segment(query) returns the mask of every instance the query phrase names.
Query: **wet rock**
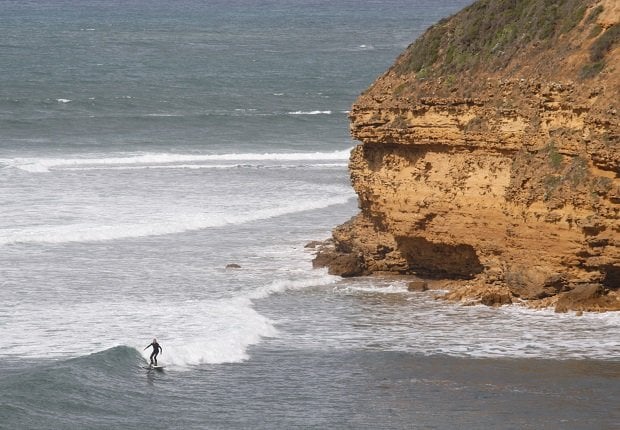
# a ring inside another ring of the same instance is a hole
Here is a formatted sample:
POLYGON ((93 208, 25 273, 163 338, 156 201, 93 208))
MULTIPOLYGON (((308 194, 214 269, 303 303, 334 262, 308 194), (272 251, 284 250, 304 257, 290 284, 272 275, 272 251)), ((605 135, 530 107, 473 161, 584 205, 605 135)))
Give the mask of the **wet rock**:
POLYGON ((465 284, 467 285, 458 286, 441 298, 448 300, 457 301, 473 304, 483 304, 488 306, 497 307, 504 305, 513 303, 511 292, 507 287, 503 286, 480 284, 465 284))
POLYGON ((316 249, 316 248, 321 246, 325 246, 327 242, 325 241, 320 241, 314 240, 309 242, 303 247, 311 249, 316 249))
POLYGON ((429 289, 428 284, 428 282, 421 280, 415 280, 408 283, 408 291, 414 291, 421 292, 426 291, 429 289))
POLYGON ((551 273, 544 268, 536 267, 531 268, 523 267, 514 267, 505 274, 505 281, 513 295, 527 300, 540 299, 547 297, 553 296, 568 289, 568 281, 564 274, 555 273, 551 273))
POLYGON ((620 297, 616 294, 609 291, 599 284, 586 284, 578 287, 561 295, 556 304, 555 311, 561 313, 572 311, 615 311, 620 310, 620 297))
POLYGON ((496 307, 504 305, 513 303, 512 298, 510 292, 504 289, 499 288, 497 289, 491 289, 482 293, 480 297, 480 303, 489 306, 496 307))
POLYGON ((359 276, 364 275, 363 265, 360 258, 356 254, 342 253, 334 250, 326 249, 321 249, 313 261, 313 268, 327 267, 329 274, 347 277, 359 276))

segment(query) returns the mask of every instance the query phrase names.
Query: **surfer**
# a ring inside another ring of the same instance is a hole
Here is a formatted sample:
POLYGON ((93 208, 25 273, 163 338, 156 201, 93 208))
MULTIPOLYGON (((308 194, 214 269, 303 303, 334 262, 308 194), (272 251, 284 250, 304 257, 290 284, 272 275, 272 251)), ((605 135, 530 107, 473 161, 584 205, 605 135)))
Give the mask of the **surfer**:
POLYGON ((154 338, 151 344, 144 348, 144 350, 148 349, 149 347, 153 347, 153 350, 150 356, 150 364, 152 367, 153 363, 156 367, 157 365, 157 356, 160 352, 164 352, 163 351, 162 347, 158 343, 156 338, 154 338))

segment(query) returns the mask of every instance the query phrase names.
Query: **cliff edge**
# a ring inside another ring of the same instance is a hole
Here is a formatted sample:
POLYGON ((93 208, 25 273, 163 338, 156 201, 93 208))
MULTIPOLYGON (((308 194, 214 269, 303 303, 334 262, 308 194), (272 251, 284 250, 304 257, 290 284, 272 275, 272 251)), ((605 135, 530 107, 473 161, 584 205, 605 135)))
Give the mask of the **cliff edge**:
POLYGON ((614 0, 567 0, 551 2, 540 0, 481 0, 433 26, 401 54, 396 63, 356 100, 350 114, 352 136, 361 142, 352 151, 349 166, 352 184, 359 197, 360 214, 333 231, 333 246, 321 249, 314 263, 329 266, 331 273, 349 276, 386 272, 446 280, 442 285, 451 290, 446 297, 498 305, 519 300, 542 306, 556 305, 556 310, 620 310, 620 131, 619 127, 620 75, 620 4, 614 0))

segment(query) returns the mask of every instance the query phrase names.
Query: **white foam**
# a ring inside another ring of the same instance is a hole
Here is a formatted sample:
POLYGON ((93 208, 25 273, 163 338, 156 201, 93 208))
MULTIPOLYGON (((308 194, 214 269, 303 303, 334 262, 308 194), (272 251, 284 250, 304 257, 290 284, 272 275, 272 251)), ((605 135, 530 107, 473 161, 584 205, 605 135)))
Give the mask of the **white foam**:
MULTIPOLYGON (((316 286, 327 285, 335 282, 340 278, 327 274, 322 269, 310 273, 317 275, 308 277, 308 271, 304 274, 299 274, 300 278, 292 279, 287 278, 274 280, 270 283, 227 300, 219 301, 218 308, 220 321, 210 321, 210 325, 216 328, 203 338, 190 340, 180 339, 170 339, 168 348, 169 352, 166 358, 166 363, 172 364, 180 369, 201 364, 212 364, 236 362, 248 359, 247 348, 260 342, 262 338, 279 336, 279 332, 272 321, 256 312, 252 307, 253 300, 262 299, 274 294, 316 286), (237 324, 231 324, 230 320, 231 316, 236 319, 237 324)), ((147 358, 147 353, 143 351, 143 356, 147 358)))
POLYGON ((281 293, 290 290, 296 290, 321 285, 328 285, 336 282, 341 278, 331 275, 329 275, 325 272, 317 270, 320 274, 319 276, 306 279, 300 279, 292 280, 286 279, 280 280, 276 280, 269 284, 256 289, 246 296, 250 299, 261 299, 277 293, 281 293))
POLYGON ((72 303, 70 313, 63 302, 47 303, 43 310, 36 304, 17 304, 0 325, 0 353, 23 357, 68 357, 85 355, 120 345, 128 345, 136 348, 146 359, 151 352, 143 350, 153 337, 157 337, 164 351, 159 357, 160 363, 168 366, 183 367, 205 363, 223 363, 243 361, 248 358, 247 348, 263 338, 277 336, 277 331, 270 320, 256 312, 247 299, 196 300, 192 301, 128 301, 125 297, 124 301, 114 301, 83 303, 72 303), (145 305, 149 311, 146 316, 145 305))
POLYGON ((159 169, 230 169, 248 167, 260 167, 259 165, 225 164, 180 164, 160 165, 155 164, 151 165, 137 166, 136 165, 106 166, 75 167, 72 166, 59 168, 56 170, 73 171, 85 171, 108 170, 136 170, 159 169))
POLYGON ((295 164, 269 164, 271 165, 246 163, 244 164, 181 164, 159 165, 155 164, 142 166, 135 166, 129 165, 125 166, 103 167, 99 166, 87 167, 66 167, 60 168, 57 170, 76 171, 109 170, 134 170, 157 169, 187 169, 191 170, 202 169, 222 169, 259 168, 281 169, 292 168, 338 168, 347 167, 349 163, 317 163, 295 164))
POLYGON ((351 199, 351 195, 340 195, 329 198, 305 201, 293 201, 286 205, 257 210, 244 214, 217 215, 213 214, 198 214, 184 215, 174 214, 163 221, 152 221, 140 223, 123 223, 108 225, 89 223, 49 226, 37 226, 21 228, 10 228, 0 229, 0 245, 23 243, 57 243, 103 241, 170 234, 202 229, 220 227, 228 225, 237 225, 259 220, 267 219, 284 215, 318 209, 345 203, 351 199))
POLYGON ((408 293, 407 285, 399 284, 391 284, 387 286, 359 285, 351 285, 343 287, 336 287, 333 292, 346 294, 365 293, 392 294, 399 294, 408 293))
POLYGON ((0 303, 0 313, 3 317, 3 322, 0 326, 0 354, 22 357, 55 357, 62 358, 85 355, 120 345, 126 345, 136 348, 147 360, 152 349, 143 350, 153 337, 157 337, 163 349, 158 361, 169 369, 182 370, 198 365, 240 362, 249 359, 248 348, 266 338, 279 336, 279 332, 272 320, 258 313, 253 307, 253 301, 286 291, 333 283, 337 279, 321 270, 306 272, 289 272, 279 273, 282 278, 248 291, 237 291, 233 297, 216 299, 201 298, 193 299, 161 299, 156 296, 137 300, 128 300, 127 296, 119 295, 117 301, 109 297, 97 300, 97 295, 92 295, 93 302, 83 303, 73 302, 69 313, 63 300, 47 302, 43 309, 36 301, 11 303, 9 312, 4 312, 0 303))
POLYGON ((68 103, 72 101, 71 99, 59 98, 55 100, 59 103, 63 103, 64 104, 68 103))
POLYGON ((267 153, 238 153, 216 154, 186 154, 164 153, 153 153, 137 154, 114 157, 54 158, 26 158, 0 159, 2 163, 25 171, 37 173, 50 171, 49 169, 88 166, 117 166, 136 165, 186 163, 222 161, 290 161, 334 160, 348 160, 350 153, 350 148, 345 150, 330 152, 267 153))
POLYGON ((332 114, 332 110, 315 110, 313 111, 298 111, 288 112, 289 115, 328 115, 332 114))
POLYGON ((376 296, 371 307, 351 307, 351 311, 345 312, 350 327, 338 325, 334 327, 329 324, 330 316, 322 315, 320 310, 311 310, 324 325, 316 329, 323 334, 309 333, 305 339, 315 347, 330 348, 375 348, 427 355, 437 354, 463 357, 486 358, 498 357, 556 359, 617 359, 620 348, 620 313, 586 313, 580 317, 570 314, 558 314, 551 310, 533 310, 517 305, 490 308, 483 305, 467 306, 436 299, 436 292, 418 293, 407 293, 404 282, 382 287, 380 281, 371 279, 343 280, 332 290, 337 294, 353 297, 354 303, 364 303, 358 297, 376 296), (377 294, 398 294, 397 300, 377 301, 377 294))
MULTIPOLYGON (((168 323, 165 335, 157 338, 165 349, 159 357, 160 363, 182 370, 196 365, 240 362, 249 359, 247 348, 260 342, 264 337, 276 337, 278 332, 271 320, 261 315, 252 308, 249 302, 237 299, 219 301, 215 306, 205 305, 203 309, 190 310, 192 321, 190 328, 187 324, 171 327, 168 323), (195 320, 196 312, 205 314, 200 322, 195 320)), ((150 354, 151 350, 141 352, 146 360, 150 354)), ((178 310, 172 310, 180 317, 178 310)))

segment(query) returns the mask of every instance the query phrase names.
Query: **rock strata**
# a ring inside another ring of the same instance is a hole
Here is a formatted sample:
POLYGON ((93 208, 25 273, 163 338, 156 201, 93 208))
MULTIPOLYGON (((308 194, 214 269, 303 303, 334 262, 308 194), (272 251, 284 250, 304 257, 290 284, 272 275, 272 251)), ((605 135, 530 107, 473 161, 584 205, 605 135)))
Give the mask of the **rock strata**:
POLYGON ((468 298, 489 305, 556 299, 558 310, 617 310, 620 284, 620 28, 620 8, 615 0, 561 1, 553 15, 548 2, 533 0, 514 2, 482 0, 432 27, 397 59, 396 63, 356 100, 350 114, 352 136, 360 142, 351 152, 349 168, 353 186, 359 198, 360 214, 333 230, 333 244, 320 250, 315 264, 329 266, 331 273, 349 276, 386 272, 452 280, 453 290, 447 297, 456 300, 468 298), (571 305, 584 284, 598 287, 597 306, 571 305), (533 11, 546 18, 547 31, 528 27, 533 11), (482 22, 494 22, 497 28, 474 28, 482 22))

